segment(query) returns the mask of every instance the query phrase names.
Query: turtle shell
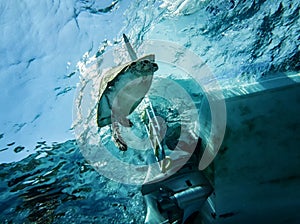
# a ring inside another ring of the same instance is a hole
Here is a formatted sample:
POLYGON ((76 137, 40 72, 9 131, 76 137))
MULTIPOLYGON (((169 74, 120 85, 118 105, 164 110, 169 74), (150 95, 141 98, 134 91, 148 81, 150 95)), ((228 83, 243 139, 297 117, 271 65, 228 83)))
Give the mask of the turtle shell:
POLYGON ((155 56, 152 54, 137 59, 137 60, 115 67, 103 74, 100 81, 99 94, 99 99, 97 113, 97 124, 99 127, 103 127, 112 123, 112 117, 118 122, 125 126, 128 126, 128 121, 126 117, 138 106, 148 91, 151 85, 154 72, 159 68, 155 62, 155 56))

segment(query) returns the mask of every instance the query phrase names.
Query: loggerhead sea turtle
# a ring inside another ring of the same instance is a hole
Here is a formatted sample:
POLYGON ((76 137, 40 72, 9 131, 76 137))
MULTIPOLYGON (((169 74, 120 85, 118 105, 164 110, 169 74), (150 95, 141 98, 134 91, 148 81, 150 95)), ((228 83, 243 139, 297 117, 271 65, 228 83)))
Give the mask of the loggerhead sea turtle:
POLYGON ((112 68, 101 76, 99 92, 99 99, 97 113, 97 125, 101 128, 107 125, 112 124, 113 139, 120 150, 125 151, 127 150, 127 144, 123 141, 119 131, 119 125, 129 127, 133 124, 126 118, 140 103, 150 88, 152 81, 154 72, 158 70, 158 66, 155 62, 155 55, 151 54, 138 58, 137 57, 125 34, 123 34, 125 44, 130 57, 132 61, 122 65, 112 68))

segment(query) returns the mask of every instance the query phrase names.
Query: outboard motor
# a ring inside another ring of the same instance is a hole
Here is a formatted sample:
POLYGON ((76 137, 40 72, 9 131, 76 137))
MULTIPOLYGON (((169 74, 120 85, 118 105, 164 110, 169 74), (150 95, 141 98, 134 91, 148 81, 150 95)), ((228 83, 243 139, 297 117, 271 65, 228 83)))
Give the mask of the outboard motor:
POLYGON ((172 176, 160 182, 148 184, 142 186, 142 191, 147 207, 147 213, 145 223, 149 224, 168 223, 192 223, 197 220, 199 220, 199 214, 204 203, 213 191, 213 189, 210 183, 198 168, 201 139, 199 139, 198 142, 197 147, 188 162, 178 171, 172 176))

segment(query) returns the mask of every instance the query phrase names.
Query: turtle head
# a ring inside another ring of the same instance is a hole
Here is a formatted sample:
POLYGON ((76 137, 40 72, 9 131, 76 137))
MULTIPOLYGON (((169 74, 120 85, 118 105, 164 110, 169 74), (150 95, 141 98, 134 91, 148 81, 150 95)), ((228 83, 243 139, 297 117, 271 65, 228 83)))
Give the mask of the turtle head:
POLYGON ((149 73, 149 72, 153 73, 158 70, 158 65, 155 63, 151 61, 146 59, 146 60, 137 61, 132 63, 130 67, 135 70, 141 73, 149 73))

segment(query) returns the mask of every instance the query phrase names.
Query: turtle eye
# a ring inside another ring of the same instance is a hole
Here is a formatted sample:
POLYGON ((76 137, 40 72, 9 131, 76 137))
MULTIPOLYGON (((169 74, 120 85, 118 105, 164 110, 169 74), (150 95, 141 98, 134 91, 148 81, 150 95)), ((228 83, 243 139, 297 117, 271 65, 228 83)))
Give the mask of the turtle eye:
POLYGON ((135 67, 136 66, 136 62, 132 62, 131 65, 131 67, 135 67))
POLYGON ((154 72, 158 70, 158 65, 156 63, 152 63, 153 68, 152 66, 153 72, 154 72))

